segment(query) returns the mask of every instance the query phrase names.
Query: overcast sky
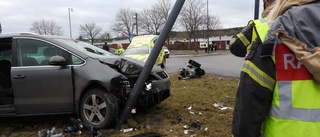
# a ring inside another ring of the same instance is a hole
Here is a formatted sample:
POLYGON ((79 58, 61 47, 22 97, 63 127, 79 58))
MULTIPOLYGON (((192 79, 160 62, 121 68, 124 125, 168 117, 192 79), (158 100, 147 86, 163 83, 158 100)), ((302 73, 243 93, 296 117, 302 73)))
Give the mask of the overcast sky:
MULTIPOLYGON (((115 15, 120 8, 127 8, 139 11, 143 9, 148 8, 158 2, 158 0, 0 0, 0 20, 2 27, 2 33, 19 32, 28 32, 31 27, 31 25, 34 21, 38 21, 43 19, 48 20, 54 20, 62 29, 65 36, 69 37, 70 33, 69 26, 68 8, 72 8, 74 12, 70 12, 72 36, 74 38, 79 36, 79 26, 86 23, 94 22, 103 28, 103 32, 111 32, 109 26, 115 19, 115 15)), ((241 27, 247 24, 248 20, 253 19, 254 15, 254 4, 255 0, 209 0, 209 14, 220 18, 223 28, 241 27)), ((173 6, 177 0, 170 0, 173 6)), ((206 3, 208 0, 202 0, 206 3)), ((260 0, 260 5, 263 3, 260 0)), ((260 7, 261 12, 261 6, 260 7)))

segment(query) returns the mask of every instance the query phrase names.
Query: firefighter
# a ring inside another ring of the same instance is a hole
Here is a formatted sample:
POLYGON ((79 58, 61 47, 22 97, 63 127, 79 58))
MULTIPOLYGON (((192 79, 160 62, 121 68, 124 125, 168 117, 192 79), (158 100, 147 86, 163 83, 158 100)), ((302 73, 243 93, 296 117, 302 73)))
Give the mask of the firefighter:
POLYGON ((269 27, 267 22, 266 17, 269 13, 272 7, 271 5, 272 5, 275 0, 264 0, 264 10, 262 14, 263 19, 254 20, 250 20, 248 24, 242 31, 235 35, 233 37, 230 41, 230 52, 236 56, 241 57, 245 57, 245 56, 250 49, 254 40, 257 38, 259 38, 263 43, 266 34, 267 34, 268 27, 269 27))
POLYGON ((259 39, 256 39, 245 58, 245 63, 241 73, 239 86, 236 96, 236 100, 232 127, 233 137, 257 137, 261 136, 266 137, 300 137, 304 136, 313 137, 319 136, 320 122, 319 116, 320 108, 320 104, 319 100, 320 96, 320 81, 315 81, 319 78, 311 70, 319 70, 319 66, 312 66, 318 63, 318 58, 316 62, 307 64, 314 57, 320 58, 319 53, 316 47, 320 44, 320 28, 317 26, 320 21, 319 9, 320 1, 312 0, 289 0, 287 1, 277 0, 273 8, 268 16, 268 20, 273 21, 263 42, 259 39), (302 52, 306 54, 298 54, 302 52))

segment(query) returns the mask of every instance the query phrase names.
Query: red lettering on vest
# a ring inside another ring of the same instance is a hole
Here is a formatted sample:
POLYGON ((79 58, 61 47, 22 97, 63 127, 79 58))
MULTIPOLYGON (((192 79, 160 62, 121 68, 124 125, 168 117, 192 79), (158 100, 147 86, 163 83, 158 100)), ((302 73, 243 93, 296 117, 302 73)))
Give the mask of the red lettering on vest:
POLYGON ((312 76, 302 63, 296 59, 294 54, 286 45, 282 44, 277 44, 276 47, 275 52, 275 56, 276 62, 275 60, 276 68, 277 78, 279 81, 283 81, 302 80, 307 80, 312 79, 312 76))

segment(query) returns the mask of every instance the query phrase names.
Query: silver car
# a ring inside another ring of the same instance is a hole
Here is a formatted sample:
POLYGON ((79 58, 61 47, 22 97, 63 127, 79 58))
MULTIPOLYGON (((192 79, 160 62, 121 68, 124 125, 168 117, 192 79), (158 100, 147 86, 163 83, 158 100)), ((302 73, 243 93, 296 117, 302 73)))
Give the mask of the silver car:
POLYGON ((165 46, 164 45, 164 49, 165 57, 168 58, 169 58, 170 54, 170 50, 165 46))
MULTIPOLYGON (((76 114, 85 122, 92 125, 97 128, 110 127, 117 119, 120 111, 126 102, 139 75, 145 63, 133 59, 117 56, 110 53, 102 49, 84 42, 62 37, 54 36, 46 36, 27 33, 17 33, 15 34, 0 34, 0 117, 13 116, 42 115, 63 114, 76 114)), ((159 68, 154 67, 145 83, 148 88, 144 88, 139 97, 134 107, 138 109, 146 109, 155 106, 170 96, 170 82, 169 77, 166 72, 159 68)))

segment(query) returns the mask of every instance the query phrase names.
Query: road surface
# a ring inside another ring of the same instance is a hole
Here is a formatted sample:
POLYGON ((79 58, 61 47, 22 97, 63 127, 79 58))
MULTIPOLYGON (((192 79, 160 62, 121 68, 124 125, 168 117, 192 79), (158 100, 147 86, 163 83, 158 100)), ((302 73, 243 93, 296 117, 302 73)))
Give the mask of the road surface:
POLYGON ((168 74, 178 73, 180 67, 185 67, 185 63, 187 63, 189 59, 191 59, 201 64, 201 68, 205 70, 206 74, 211 74, 227 76, 233 77, 237 77, 239 78, 241 70, 242 67, 244 62, 244 58, 235 57, 235 56, 230 53, 223 53, 225 54, 205 55, 201 55, 197 56, 191 55, 171 55, 170 58, 167 58, 167 64, 165 69, 164 69, 168 74))

